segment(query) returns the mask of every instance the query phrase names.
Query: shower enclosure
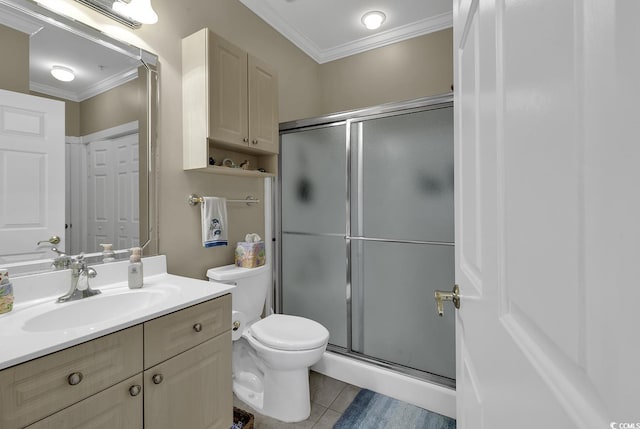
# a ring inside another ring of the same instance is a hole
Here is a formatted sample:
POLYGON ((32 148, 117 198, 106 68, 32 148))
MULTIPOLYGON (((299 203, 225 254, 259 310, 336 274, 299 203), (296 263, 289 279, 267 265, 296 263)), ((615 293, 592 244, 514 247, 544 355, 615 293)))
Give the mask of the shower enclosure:
POLYGON ((306 317, 320 322, 330 331, 329 350, 451 387, 455 386, 455 340, 453 311, 437 316, 433 295, 436 289, 450 289, 454 282, 453 113, 452 96, 424 99, 289 123, 281 125, 279 208, 279 243, 276 303, 278 312, 306 317))

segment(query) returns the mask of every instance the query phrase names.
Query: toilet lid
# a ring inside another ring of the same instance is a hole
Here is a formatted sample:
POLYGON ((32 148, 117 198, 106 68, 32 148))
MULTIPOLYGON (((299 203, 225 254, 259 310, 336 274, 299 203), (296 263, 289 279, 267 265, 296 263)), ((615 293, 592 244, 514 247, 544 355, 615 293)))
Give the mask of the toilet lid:
POLYGON ((326 345, 329 337, 329 332, 325 327, 314 321, 300 317, 287 315, 273 314, 253 324, 250 328, 252 336, 266 346, 281 350, 288 350, 292 351, 301 350, 308 350, 320 347, 326 345))

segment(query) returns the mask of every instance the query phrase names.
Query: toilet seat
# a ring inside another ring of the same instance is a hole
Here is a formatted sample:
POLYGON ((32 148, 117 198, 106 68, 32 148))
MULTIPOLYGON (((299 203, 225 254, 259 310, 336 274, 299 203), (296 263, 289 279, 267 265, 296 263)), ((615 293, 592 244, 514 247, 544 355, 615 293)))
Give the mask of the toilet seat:
POLYGON ((278 350, 295 351, 308 350, 325 346, 329 337, 329 332, 325 327, 314 321, 302 317, 277 314, 273 314, 251 325, 250 329, 252 337, 264 345, 278 350))

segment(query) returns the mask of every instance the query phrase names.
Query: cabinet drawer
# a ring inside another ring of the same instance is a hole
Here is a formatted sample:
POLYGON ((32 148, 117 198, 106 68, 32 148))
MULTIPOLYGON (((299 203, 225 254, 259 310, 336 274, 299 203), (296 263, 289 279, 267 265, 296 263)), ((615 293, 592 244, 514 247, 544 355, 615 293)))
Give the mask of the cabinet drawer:
POLYGON ((143 377, 141 373, 137 375, 88 398, 31 425, 26 429, 59 429, 63 428, 86 429, 143 429, 143 396, 142 391, 143 377), (141 390, 134 391, 134 386, 141 390), (135 396, 131 393, 135 391, 135 396))
POLYGON ((231 328, 231 294, 223 296, 144 323, 144 365, 145 369, 149 368, 222 333, 231 328))
POLYGON ((0 427, 4 429, 23 427, 109 387, 142 371, 142 326, 136 326, 131 328, 30 361, 4 370, 0 372, 0 427), (70 384, 80 379, 72 380, 72 374, 81 374, 81 381, 74 385, 70 384))

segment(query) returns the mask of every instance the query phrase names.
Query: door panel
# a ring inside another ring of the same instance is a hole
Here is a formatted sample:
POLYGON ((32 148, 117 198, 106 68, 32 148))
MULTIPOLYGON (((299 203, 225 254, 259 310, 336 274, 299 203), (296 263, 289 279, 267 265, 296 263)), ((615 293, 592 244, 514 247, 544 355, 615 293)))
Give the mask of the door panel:
POLYGON ((117 249, 124 249, 138 246, 140 233, 139 180, 139 163, 138 134, 133 134, 113 140, 113 144, 116 154, 116 194, 115 205, 116 213, 115 244, 117 249))
POLYGON ((362 220, 351 219, 358 226, 358 231, 352 231, 353 235, 404 240, 434 241, 452 243, 454 238, 453 198, 453 107, 446 107, 430 110, 363 121, 352 126, 352 147, 357 148, 354 157, 358 165, 353 170, 361 170, 359 180, 352 178, 352 182, 360 182, 361 191, 357 193, 361 211, 353 210, 353 214, 362 220))
POLYGON ((456 278, 463 298, 456 318, 458 374, 458 428, 511 428, 516 420, 520 427, 600 428, 621 426, 612 423, 638 421, 635 390, 640 382, 640 362, 628 356, 639 353, 631 315, 640 300, 640 292, 622 279, 631 277, 638 254, 636 240, 640 203, 631 197, 640 178, 637 166, 640 149, 632 142, 639 133, 637 107, 639 58, 626 54, 640 33, 632 17, 640 12, 638 3, 565 2, 543 1, 470 1, 454 5, 456 157, 456 278), (626 297, 611 309, 605 305, 613 295, 626 297))
POLYGON ((88 146, 88 173, 87 196, 87 242, 84 251, 93 252, 101 251, 100 243, 110 243, 115 244, 113 240, 115 232, 115 221, 113 212, 115 199, 115 164, 111 140, 91 142, 88 146))
POLYGON ((346 234, 345 208, 347 199, 346 170, 346 126, 342 124, 328 127, 285 134, 281 138, 282 152, 281 156, 282 174, 282 231, 289 232, 346 234))
POLYGON ((353 300, 357 302, 358 311, 354 311, 353 326, 354 350, 367 355, 410 368, 431 373, 455 380, 455 345, 454 316, 451 311, 441 318, 432 309, 431 303, 435 290, 453 282, 454 270, 454 247, 449 246, 380 242, 357 242, 352 243, 352 280, 353 300))
POLYGON ((63 241, 55 246, 61 250, 65 249, 64 233, 65 197, 64 103, 24 94, 0 90, 0 202, 0 262, 12 262, 42 258, 53 257, 53 253, 48 250, 52 245, 36 246, 37 241, 47 240, 54 235, 61 237, 63 241), (35 196, 26 198, 27 194, 35 196))
POLYGON ((283 292, 283 313, 307 317, 320 323, 328 329, 330 333, 329 343, 343 347, 347 347, 347 313, 346 300, 347 292, 346 275, 347 271, 345 239, 339 236, 312 236, 283 233, 282 244, 283 270, 282 274, 283 292))
POLYGON ((278 153, 278 79, 276 70, 262 61, 250 55, 249 54, 248 58, 249 138, 251 146, 274 153, 278 153))
POLYGON ((242 139, 248 139, 247 76, 247 53, 220 37, 210 32, 209 37, 209 53, 211 68, 209 87, 210 93, 210 109, 211 139, 237 144, 243 146, 247 146, 247 142, 242 139))
POLYGON ((145 427, 156 429, 190 428, 195 429, 228 429, 232 423, 232 406, 231 349, 231 330, 219 336, 207 341, 144 372, 144 405, 145 427), (161 375, 163 379, 158 383, 153 381, 155 375, 161 375))

